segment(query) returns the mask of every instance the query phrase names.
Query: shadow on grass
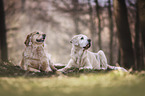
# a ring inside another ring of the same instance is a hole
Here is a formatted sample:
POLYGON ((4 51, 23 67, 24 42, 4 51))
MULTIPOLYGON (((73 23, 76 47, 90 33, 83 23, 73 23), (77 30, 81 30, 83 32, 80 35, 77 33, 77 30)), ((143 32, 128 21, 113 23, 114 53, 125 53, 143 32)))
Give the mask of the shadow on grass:
MULTIPOLYGON (((23 70, 18 66, 14 66, 12 63, 8 62, 1 62, 0 65, 0 77, 18 77, 22 76, 27 77, 39 77, 37 78, 42 77, 47 77, 56 76, 61 75, 56 73, 50 72, 49 73, 43 72, 27 72, 24 70, 23 70)), ((95 74, 100 73, 106 73, 110 71, 111 70, 95 70, 87 69, 83 70, 85 69, 80 70, 76 68, 70 68, 72 69, 68 69, 67 72, 68 73, 62 73, 65 75, 69 77, 78 77, 82 74, 97 73, 95 74)), ((58 69, 60 69, 64 67, 65 66, 54 66, 58 69)))
POLYGON ((38 72, 27 72, 24 70, 23 70, 18 66, 14 66, 12 63, 8 62, 2 62, 4 63, 0 63, 0 77, 17 77, 21 76, 28 77, 49 77, 55 74, 56 73, 52 73, 38 72))

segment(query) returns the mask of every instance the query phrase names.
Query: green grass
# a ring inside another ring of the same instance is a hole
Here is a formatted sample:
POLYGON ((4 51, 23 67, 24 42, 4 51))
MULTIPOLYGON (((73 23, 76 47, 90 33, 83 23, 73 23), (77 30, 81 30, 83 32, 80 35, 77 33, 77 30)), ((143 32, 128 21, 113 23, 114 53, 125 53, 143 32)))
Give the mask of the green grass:
POLYGON ((32 77, 34 78, 28 77, 21 77, 23 76, 17 77, 1 77, 0 80, 0 96, 69 96, 93 96, 91 95, 98 96, 124 96, 144 96, 145 92, 144 90, 145 88, 145 82, 144 76, 133 75, 131 74, 126 74, 121 72, 115 71, 111 71, 113 72, 105 73, 101 73, 95 74, 97 73, 79 74, 81 75, 77 77, 73 76, 72 77, 68 76, 58 76, 44 77, 38 78, 40 77, 32 77))
MULTIPOLYGON (((144 72, 130 74, 128 73, 124 73, 120 71, 98 71, 88 72, 82 73, 84 72, 78 73, 79 72, 70 73, 63 75, 48 74, 38 73, 29 73, 28 76, 24 76, 24 72, 19 70, 20 73, 17 73, 17 75, 11 73, 11 75, 2 75, 1 71, 0 72, 1 73, 0 78, 0 96, 144 96, 145 94, 145 76, 144 72)), ((4 69, 5 68, 1 68, 1 70, 4 69)))

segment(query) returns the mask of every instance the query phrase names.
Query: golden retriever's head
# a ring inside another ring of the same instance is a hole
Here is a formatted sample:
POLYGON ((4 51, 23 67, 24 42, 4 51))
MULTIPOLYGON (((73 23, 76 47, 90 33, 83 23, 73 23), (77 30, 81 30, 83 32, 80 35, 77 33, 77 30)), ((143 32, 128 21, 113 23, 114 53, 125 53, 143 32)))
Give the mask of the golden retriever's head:
POLYGON ((75 35, 70 42, 71 43, 76 46, 79 47, 86 49, 90 48, 91 44, 91 39, 89 39, 86 35, 80 34, 79 35, 75 35))
POLYGON ((27 37, 24 43, 27 47, 28 46, 32 44, 33 44, 36 45, 34 44, 39 45, 44 45, 44 41, 45 41, 46 34, 43 34, 45 33, 38 31, 34 31, 36 32, 33 32, 28 35, 27 36, 27 37))

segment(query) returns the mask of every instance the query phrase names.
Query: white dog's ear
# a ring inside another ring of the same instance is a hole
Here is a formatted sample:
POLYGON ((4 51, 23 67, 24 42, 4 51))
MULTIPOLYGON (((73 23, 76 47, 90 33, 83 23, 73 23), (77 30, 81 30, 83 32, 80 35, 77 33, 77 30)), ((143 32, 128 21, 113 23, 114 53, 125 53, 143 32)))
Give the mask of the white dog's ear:
POLYGON ((72 40, 70 40, 70 43, 72 43, 72 40))
POLYGON ((78 45, 78 43, 76 39, 74 38, 69 42, 75 45, 78 45))
POLYGON ((27 47, 28 46, 32 44, 31 39, 32 34, 29 34, 29 36, 28 34, 24 43, 27 47))

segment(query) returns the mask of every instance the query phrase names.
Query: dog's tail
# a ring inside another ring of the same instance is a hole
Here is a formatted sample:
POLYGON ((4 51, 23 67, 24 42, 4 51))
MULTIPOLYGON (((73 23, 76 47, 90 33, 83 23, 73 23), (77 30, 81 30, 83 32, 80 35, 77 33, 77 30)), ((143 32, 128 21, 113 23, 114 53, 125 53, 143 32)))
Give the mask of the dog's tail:
POLYGON ((108 65, 106 66, 110 69, 116 70, 120 70, 125 72, 129 72, 125 69, 126 68, 114 66, 108 65))

